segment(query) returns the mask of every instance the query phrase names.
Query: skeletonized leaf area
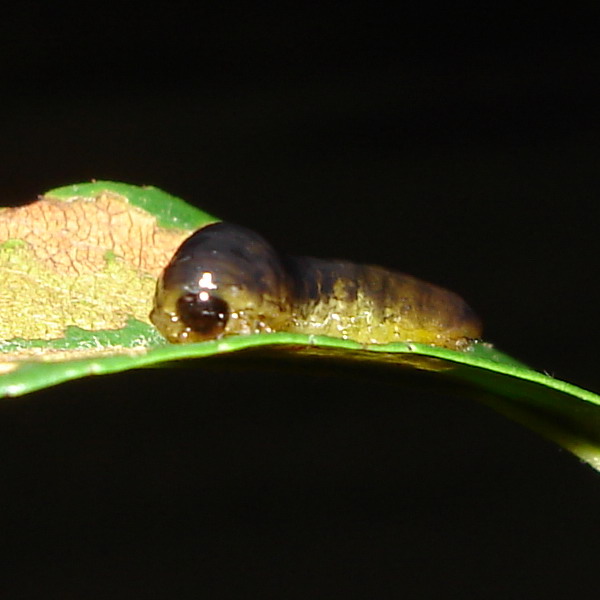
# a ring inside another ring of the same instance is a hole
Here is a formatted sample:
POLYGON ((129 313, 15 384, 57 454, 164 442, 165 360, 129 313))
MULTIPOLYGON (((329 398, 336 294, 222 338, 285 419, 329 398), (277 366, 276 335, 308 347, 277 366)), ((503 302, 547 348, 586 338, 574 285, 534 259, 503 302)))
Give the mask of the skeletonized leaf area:
MULTIPOLYGON (((46 197, 23 207, 0 209, 0 346, 11 340, 54 340, 67 337, 68 327, 75 327, 92 332, 123 329, 132 319, 147 324, 156 278, 188 231, 160 227, 153 215, 129 203, 125 197, 106 191, 92 197, 74 197, 66 200, 46 197)), ((22 359, 32 354, 22 346, 20 352, 22 359)), ((17 357, 4 354, 3 360, 17 357)))

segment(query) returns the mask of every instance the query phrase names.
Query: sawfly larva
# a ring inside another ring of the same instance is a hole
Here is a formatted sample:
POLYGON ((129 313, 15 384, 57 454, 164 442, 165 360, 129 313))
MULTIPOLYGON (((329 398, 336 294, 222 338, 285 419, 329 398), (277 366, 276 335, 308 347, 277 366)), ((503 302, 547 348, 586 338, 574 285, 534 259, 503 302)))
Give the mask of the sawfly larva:
POLYGON ((197 231, 183 242, 158 280, 151 320, 161 333, 172 343, 199 342, 224 336, 280 331, 338 337, 366 344, 381 344, 393 342, 409 342, 429 344, 454 349, 462 349, 481 336, 481 323, 469 306, 455 293, 405 274, 379 266, 355 264, 349 261, 287 256, 279 253, 260 235, 244 227, 222 222, 209 225, 197 231))

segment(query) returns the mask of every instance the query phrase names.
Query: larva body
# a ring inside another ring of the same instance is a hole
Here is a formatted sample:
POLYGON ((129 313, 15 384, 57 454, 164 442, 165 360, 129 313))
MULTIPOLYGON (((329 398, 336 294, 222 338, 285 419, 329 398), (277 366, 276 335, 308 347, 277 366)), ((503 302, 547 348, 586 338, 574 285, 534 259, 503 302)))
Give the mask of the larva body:
POLYGON ((261 236, 247 228, 226 223, 216 223, 197 231, 182 244, 158 281, 151 321, 170 342, 196 342, 228 335, 283 331, 340 337, 366 343, 414 342, 460 349, 481 336, 481 323, 467 304, 455 293, 410 276, 378 266, 355 264, 347 261, 285 256, 280 254, 261 236))

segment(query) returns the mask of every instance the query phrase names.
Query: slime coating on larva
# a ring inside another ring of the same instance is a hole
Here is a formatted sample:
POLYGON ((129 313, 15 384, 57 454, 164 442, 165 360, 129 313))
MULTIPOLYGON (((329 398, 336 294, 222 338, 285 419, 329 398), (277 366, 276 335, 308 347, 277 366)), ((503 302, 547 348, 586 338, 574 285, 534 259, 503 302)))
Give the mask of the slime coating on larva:
POLYGON ((365 344, 384 344, 394 342, 408 342, 428 344, 459 350, 464 349, 481 337, 481 322, 464 300, 455 293, 405 274, 378 266, 357 264, 347 261, 287 256, 276 251, 262 236, 242 226, 222 222, 209 225, 195 232, 181 245, 159 278, 150 319, 161 333, 172 343, 198 342, 230 335, 240 335, 279 331, 337 337, 365 344))

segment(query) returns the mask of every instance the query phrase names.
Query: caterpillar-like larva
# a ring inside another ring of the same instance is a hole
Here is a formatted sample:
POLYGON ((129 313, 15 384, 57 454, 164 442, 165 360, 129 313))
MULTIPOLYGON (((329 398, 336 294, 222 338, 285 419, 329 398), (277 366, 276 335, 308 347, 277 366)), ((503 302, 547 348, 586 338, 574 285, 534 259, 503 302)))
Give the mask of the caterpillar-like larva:
POLYGON ((455 293, 402 273, 377 266, 356 264, 346 261, 287 256, 279 253, 260 235, 244 227, 222 222, 201 228, 183 242, 158 280, 151 320, 161 333, 172 343, 195 342, 233 335, 280 331, 333 336, 365 343, 415 342, 462 350, 481 335, 481 323, 469 306, 455 293))

